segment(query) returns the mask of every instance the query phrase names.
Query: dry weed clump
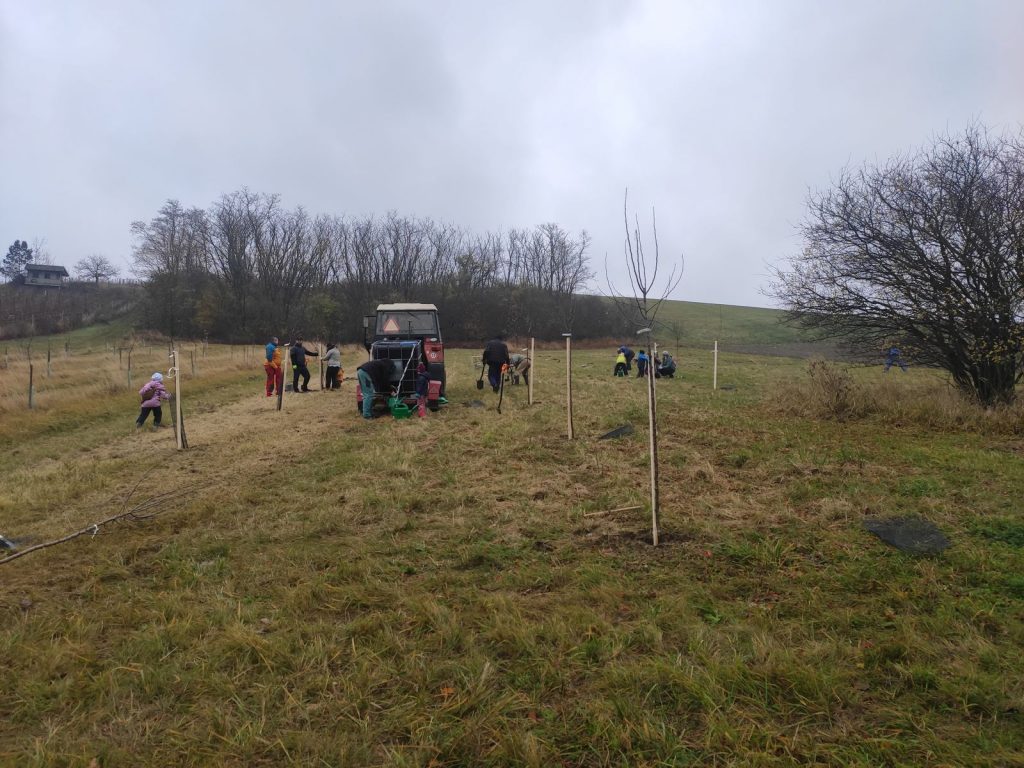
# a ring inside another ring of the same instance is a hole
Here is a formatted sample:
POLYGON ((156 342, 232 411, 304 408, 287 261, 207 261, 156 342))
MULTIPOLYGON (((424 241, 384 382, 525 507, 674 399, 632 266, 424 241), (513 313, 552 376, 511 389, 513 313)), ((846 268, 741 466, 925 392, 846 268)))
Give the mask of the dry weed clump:
POLYGON ((986 407, 979 405, 940 377, 926 374, 911 381, 900 378, 890 378, 880 381, 857 380, 849 367, 816 359, 807 365, 807 379, 787 381, 770 395, 775 408, 783 414, 844 422, 879 417, 894 426, 916 426, 937 431, 971 431, 992 434, 1024 434, 1024 405, 1019 402, 1008 406, 986 407))

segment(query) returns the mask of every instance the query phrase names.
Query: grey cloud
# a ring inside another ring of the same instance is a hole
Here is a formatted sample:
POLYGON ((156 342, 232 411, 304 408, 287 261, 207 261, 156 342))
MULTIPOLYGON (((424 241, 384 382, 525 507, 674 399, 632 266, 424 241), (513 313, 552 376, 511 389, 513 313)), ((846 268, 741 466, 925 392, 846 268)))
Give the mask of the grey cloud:
POLYGON ((5 179, 0 188, 0 243, 45 236, 56 260, 69 264, 95 251, 124 263, 130 255, 129 222, 152 216, 166 197, 201 206, 240 186, 283 194, 284 202, 317 211, 359 214, 395 209, 483 230, 552 222, 592 232, 595 266, 622 259, 622 190, 627 186, 642 223, 656 204, 663 256, 686 253, 687 272, 677 297, 700 301, 761 304, 765 267, 799 247, 794 231, 808 187, 824 186, 846 164, 878 159, 919 146, 935 133, 978 119, 998 129, 1019 126, 1024 59, 1017 37, 1024 26, 1024 5, 1013 0, 941 5, 921 0, 882 3, 755 2, 365 3, 180 2, 0 3, 0 141, 5 179))

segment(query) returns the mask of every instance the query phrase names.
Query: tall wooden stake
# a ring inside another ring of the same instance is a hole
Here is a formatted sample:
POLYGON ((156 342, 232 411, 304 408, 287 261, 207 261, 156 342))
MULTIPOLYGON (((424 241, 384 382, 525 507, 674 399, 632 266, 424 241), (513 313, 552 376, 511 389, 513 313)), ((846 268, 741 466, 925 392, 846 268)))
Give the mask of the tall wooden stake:
POLYGON ((567 436, 571 441, 574 437, 573 420, 572 386, 571 381, 571 333, 564 333, 563 335, 566 339, 566 376, 567 398, 567 436))
POLYGON ((196 378, 195 355, 195 350, 190 351, 191 364, 191 374, 192 378, 196 378))
POLYGON ((34 373, 33 366, 30 362, 29 369, 29 376, 28 399, 28 405, 29 409, 33 409, 34 405, 34 373))
POLYGON ((324 354, 324 347, 319 341, 317 345, 318 349, 320 388, 321 392, 325 391, 325 380, 323 360, 324 354))
POLYGON ((530 365, 529 369, 528 398, 529 405, 533 405, 533 390, 535 375, 535 338, 531 336, 530 349, 530 358, 529 356, 530 365))
POLYGON ((179 361, 179 353, 176 348, 171 354, 172 364, 171 372, 173 373, 175 385, 174 408, 174 422, 176 445, 178 450, 184 450, 182 414, 181 407, 181 379, 179 361))
POLYGON ((48 344, 47 355, 47 361, 46 374, 47 378, 51 378, 51 349, 48 344))
POLYGON ((718 356, 718 342, 716 339, 714 343, 713 360, 713 390, 717 390, 717 378, 718 356))
POLYGON ((652 541, 654 546, 659 545, 659 511, 657 442, 655 377, 653 369, 653 355, 651 361, 648 365, 647 378, 648 382, 649 424, 649 439, 652 523, 652 541))
POLYGON ((132 350, 133 349, 129 348, 128 353, 128 359, 127 378, 128 386, 130 389, 133 387, 132 376, 132 350))
POLYGON ((288 354, 288 345, 286 344, 282 346, 283 352, 281 356, 281 367, 278 372, 279 377, 279 381, 275 383, 278 392, 276 408, 277 412, 282 410, 284 386, 285 372, 284 364, 285 360, 289 359, 288 354))

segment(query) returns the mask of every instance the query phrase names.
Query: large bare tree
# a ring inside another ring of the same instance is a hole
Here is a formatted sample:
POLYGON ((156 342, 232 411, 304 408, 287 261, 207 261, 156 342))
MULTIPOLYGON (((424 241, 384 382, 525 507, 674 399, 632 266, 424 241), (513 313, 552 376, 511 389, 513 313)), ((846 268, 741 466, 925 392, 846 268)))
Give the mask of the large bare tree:
POLYGON ((783 301, 795 320, 827 337, 843 338, 864 349, 877 349, 894 344, 905 345, 913 359, 945 369, 960 388, 985 404, 1011 401, 1022 374, 1024 277, 1024 134, 995 136, 975 125, 958 134, 941 136, 920 152, 893 158, 885 164, 844 171, 831 189, 811 195, 802 229, 806 248, 776 273, 770 293, 783 301))
POLYGON ((77 277, 83 280, 91 280, 97 284, 102 280, 107 280, 118 275, 119 271, 117 267, 104 256, 96 253, 83 258, 76 263, 74 269, 77 277))

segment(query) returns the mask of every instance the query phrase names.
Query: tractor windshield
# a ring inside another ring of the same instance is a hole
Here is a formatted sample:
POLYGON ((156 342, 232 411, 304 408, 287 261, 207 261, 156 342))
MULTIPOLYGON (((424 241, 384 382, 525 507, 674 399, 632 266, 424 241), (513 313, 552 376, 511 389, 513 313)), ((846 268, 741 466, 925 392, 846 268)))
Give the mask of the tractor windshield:
POLYGON ((398 336, 421 336, 438 337, 437 312, 429 311, 392 311, 378 313, 375 332, 377 337, 398 336))

